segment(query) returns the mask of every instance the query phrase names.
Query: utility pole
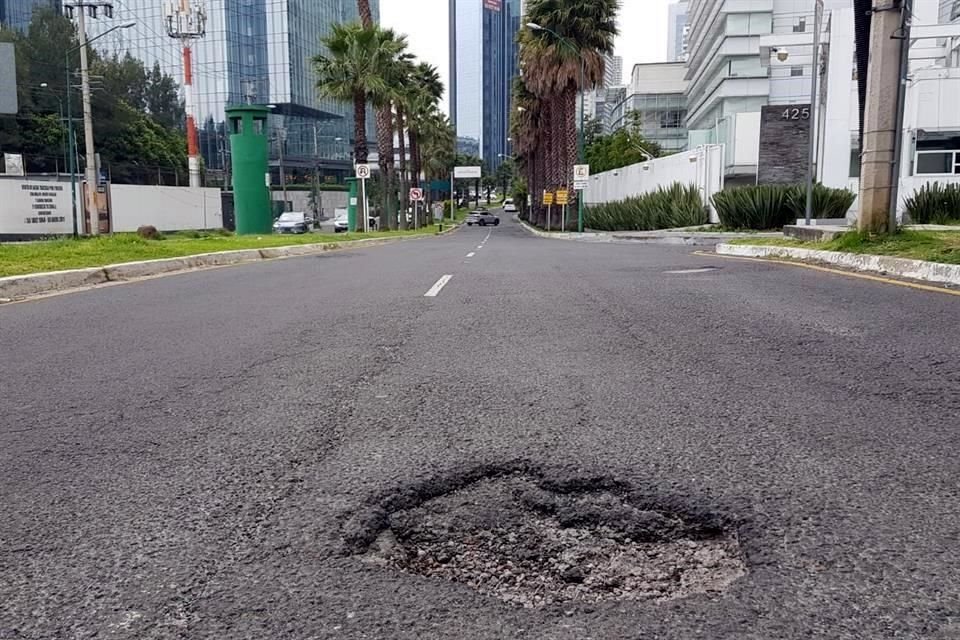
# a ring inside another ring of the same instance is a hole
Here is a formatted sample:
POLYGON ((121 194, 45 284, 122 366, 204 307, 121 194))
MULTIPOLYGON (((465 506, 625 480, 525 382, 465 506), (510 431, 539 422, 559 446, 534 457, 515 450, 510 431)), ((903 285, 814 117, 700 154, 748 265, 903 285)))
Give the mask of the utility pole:
POLYGON ((903 47, 909 47, 909 42, 898 35, 902 33, 904 14, 900 11, 904 8, 906 0, 873 0, 873 7, 870 37, 870 53, 867 80, 862 148, 862 163, 860 193, 860 207, 858 227, 861 232, 881 233, 895 230, 890 223, 890 209, 895 206, 895 186, 900 177, 893 174, 897 164, 896 159, 899 95, 902 73, 903 47))
POLYGON ((820 40, 823 10, 823 0, 815 0, 815 7, 811 72, 811 89, 809 119, 809 152, 806 183, 805 225, 810 226, 813 210, 814 184, 816 180, 816 167, 818 147, 818 116, 820 61, 820 40))
POLYGON ((193 86, 192 51, 191 41, 204 37, 207 17, 203 6, 195 0, 191 4, 190 0, 168 0, 165 5, 165 11, 168 35, 181 41, 183 53, 184 81, 189 171, 189 186, 195 188, 201 186, 199 145, 195 117, 195 108, 193 86))
POLYGON ((92 18, 96 19, 101 8, 107 18, 113 18, 112 2, 105 0, 72 0, 64 5, 68 13, 77 17, 81 71, 82 106, 83 114, 86 162, 85 171, 87 186, 86 195, 87 209, 90 220, 90 235, 99 235, 100 212, 97 197, 97 190, 99 184, 94 139, 89 69, 85 12, 92 18))

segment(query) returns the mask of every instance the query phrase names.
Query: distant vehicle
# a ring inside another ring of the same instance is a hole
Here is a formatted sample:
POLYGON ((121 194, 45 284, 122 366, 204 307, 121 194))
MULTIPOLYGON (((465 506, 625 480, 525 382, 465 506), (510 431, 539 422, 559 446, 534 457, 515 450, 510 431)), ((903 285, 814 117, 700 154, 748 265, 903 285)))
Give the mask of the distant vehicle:
MULTIPOLYGON (((336 218, 334 222, 334 232, 336 233, 347 232, 349 229, 348 216, 345 214, 336 218)), ((376 230, 377 226, 377 218, 370 216, 369 221, 369 230, 376 230)), ((362 225, 362 220, 358 220, 358 226, 362 225)))
POLYGON ((505 212, 510 213, 514 213, 518 212, 518 209, 512 198, 507 198, 504 202, 503 208, 505 212))
POLYGON ((303 212, 285 212, 276 220, 273 226, 274 232, 282 234, 287 233, 301 234, 309 232, 313 228, 314 221, 303 212))
POLYGON ((499 217, 485 210, 475 210, 469 214, 466 221, 468 226, 472 226, 475 224, 479 226, 485 226, 489 225, 498 226, 500 222, 499 217))

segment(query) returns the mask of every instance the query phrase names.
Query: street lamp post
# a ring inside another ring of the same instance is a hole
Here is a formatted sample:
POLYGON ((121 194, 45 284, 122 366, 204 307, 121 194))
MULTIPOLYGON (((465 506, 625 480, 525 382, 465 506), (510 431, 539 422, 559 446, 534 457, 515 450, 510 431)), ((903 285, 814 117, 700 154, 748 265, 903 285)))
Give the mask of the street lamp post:
MULTIPOLYGON (((543 31, 549 33, 558 39, 558 41, 570 48, 580 60, 580 112, 579 116, 580 124, 578 136, 578 159, 581 164, 585 164, 585 59, 581 48, 565 37, 553 30, 536 23, 530 22, 526 26, 534 31, 543 31)), ((583 233, 584 229, 584 199, 582 191, 578 196, 578 232, 583 233)), ((568 181, 571 176, 565 177, 568 181)))
MULTIPOLYGON (((80 31, 81 35, 81 43, 65 52, 65 77, 67 101, 66 106, 70 151, 71 195, 72 199, 73 233, 74 237, 79 237, 77 198, 76 167, 74 162, 75 134, 73 127, 72 106, 72 88, 70 80, 70 55, 77 51, 82 51, 82 70, 83 78, 87 79, 86 62, 86 47, 91 43, 119 29, 128 29, 134 27, 136 22, 127 22, 113 27, 88 40, 82 26, 80 31)), ((92 128, 92 114, 89 119, 85 117, 85 128, 89 125, 86 163, 88 168, 96 161, 92 156, 93 145, 92 128)), ((96 212, 97 220, 91 220, 91 231, 95 236, 99 230, 99 213, 97 207, 92 207, 92 212, 96 212)), ((83 83, 87 97, 89 94, 89 83, 85 79, 83 83)), ((85 112, 89 111, 89 100, 84 101, 85 112)), ((88 189, 95 189, 95 184, 88 184, 88 189)), ((79 14, 82 16, 82 6, 79 14)))

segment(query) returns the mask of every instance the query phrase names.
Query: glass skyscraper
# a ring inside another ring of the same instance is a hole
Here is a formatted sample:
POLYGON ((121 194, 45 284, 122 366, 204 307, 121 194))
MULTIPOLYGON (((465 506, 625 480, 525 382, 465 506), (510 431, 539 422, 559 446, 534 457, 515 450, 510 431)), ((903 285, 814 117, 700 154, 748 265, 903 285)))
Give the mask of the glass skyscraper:
MULTIPOLYGON (((353 124, 352 105, 318 97, 311 59, 324 51, 320 39, 329 33, 333 23, 359 20, 355 0, 206 0, 207 21, 205 38, 193 41, 194 92, 201 151, 207 170, 222 170, 229 165, 229 136, 224 127, 225 107, 238 104, 274 104, 274 114, 270 119, 272 164, 276 166, 282 151, 288 176, 311 175, 316 168, 326 177, 341 177, 350 171, 353 124)), ((182 83, 183 69, 180 43, 167 35, 163 3, 158 0, 116 0, 113 20, 87 20, 90 36, 119 22, 136 21, 136 27, 111 33, 96 44, 97 48, 107 53, 129 53, 151 67, 158 62, 163 70, 182 83)), ((370 1, 375 16, 379 17, 379 1, 370 1)))
POLYGON ((34 9, 41 7, 48 7, 56 9, 60 8, 60 0, 0 0, 0 25, 1 25, 25 32, 31 20, 34 9))
POLYGON ((490 169, 495 169, 502 161, 501 154, 510 154, 508 139, 509 134, 512 81, 519 74, 519 48, 515 40, 522 20, 520 0, 450 0, 451 118, 457 128, 458 146, 462 153, 478 149, 480 155, 490 169))

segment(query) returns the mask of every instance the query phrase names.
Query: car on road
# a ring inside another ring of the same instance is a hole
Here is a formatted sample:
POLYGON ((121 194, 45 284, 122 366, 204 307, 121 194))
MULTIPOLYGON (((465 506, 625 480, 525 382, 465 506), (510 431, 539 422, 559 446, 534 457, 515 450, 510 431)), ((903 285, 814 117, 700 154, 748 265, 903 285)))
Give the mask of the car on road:
POLYGON ((486 226, 490 225, 497 226, 501 223, 499 217, 486 210, 475 210, 468 215, 466 222, 468 226, 472 226, 475 224, 479 226, 486 226))
POLYGON ((510 213, 515 213, 519 211, 513 199, 508 197, 504 202, 503 208, 505 212, 510 213))
MULTIPOLYGON (((335 219, 334 224, 334 233, 348 232, 349 228, 348 218, 347 215, 343 215, 335 219)), ((377 218, 371 216, 368 221, 370 231, 375 231, 377 228, 377 218)), ((363 221, 358 220, 358 225, 363 221)))
POLYGON ((273 226, 273 232, 281 234, 289 233, 300 234, 308 233, 313 227, 314 221, 303 212, 285 212, 276 220, 273 226))

